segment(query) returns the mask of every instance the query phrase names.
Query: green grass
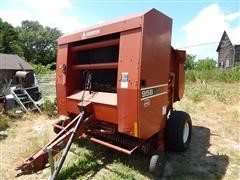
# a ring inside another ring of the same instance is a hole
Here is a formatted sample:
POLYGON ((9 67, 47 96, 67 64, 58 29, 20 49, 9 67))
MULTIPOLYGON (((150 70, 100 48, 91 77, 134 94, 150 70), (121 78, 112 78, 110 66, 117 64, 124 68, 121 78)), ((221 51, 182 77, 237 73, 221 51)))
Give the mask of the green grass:
POLYGON ((194 82, 195 83, 187 81, 185 85, 185 92, 184 94, 186 97, 194 102, 199 102, 208 100, 211 101, 216 101, 221 102, 226 104, 230 104, 236 100, 236 96, 238 96, 238 92, 237 85, 239 85, 240 87, 240 83, 236 83, 234 84, 230 83, 218 82, 200 82, 202 81, 194 82), (228 86, 230 86, 230 88, 226 88, 226 84, 228 86))
POLYGON ((44 112, 49 116, 51 116, 49 117, 55 116, 57 115, 56 110, 57 106, 56 108, 56 101, 52 102, 49 98, 45 97, 44 97, 42 106, 41 107, 44 112))
POLYGON ((209 70, 198 70, 194 69, 190 70, 186 70, 186 80, 190 82, 204 81, 206 82, 213 81, 224 82, 229 83, 240 82, 240 70, 239 66, 232 69, 222 69, 216 68, 209 70))
POLYGON ((40 64, 32 64, 34 63, 30 64, 33 66, 36 74, 43 74, 54 73, 55 71, 56 70, 52 70, 52 66, 56 63, 52 63, 45 66, 40 64))
MULTIPOLYGON (((64 166, 59 175, 59 180, 72 179, 93 179, 100 180, 109 179, 113 180, 124 179, 132 180, 145 179, 152 179, 153 177, 149 174, 148 169, 150 157, 147 157, 139 153, 129 156, 85 140, 80 140, 75 144, 73 149, 78 151, 64 166)), ((167 168, 166 168, 164 177, 170 179, 221 179, 225 173, 229 160, 228 156, 219 154, 208 157, 206 155, 208 151, 209 143, 209 137, 207 138, 202 137, 199 143, 194 143, 189 150, 183 153, 168 153, 168 162, 171 166, 172 170, 169 175, 167 168)), ((194 136, 194 139, 204 136, 209 136, 209 129, 202 127, 194 127, 196 133, 200 132, 201 135, 194 136)))
POLYGON ((59 175, 59 179, 82 179, 87 177, 97 179, 146 179, 146 177, 150 177, 148 170, 149 157, 146 157, 142 155, 136 154, 129 156, 113 150, 94 143, 88 141, 83 139, 74 144, 76 150, 78 151, 64 167, 59 175), (98 172, 98 174, 95 178, 95 176, 98 172))

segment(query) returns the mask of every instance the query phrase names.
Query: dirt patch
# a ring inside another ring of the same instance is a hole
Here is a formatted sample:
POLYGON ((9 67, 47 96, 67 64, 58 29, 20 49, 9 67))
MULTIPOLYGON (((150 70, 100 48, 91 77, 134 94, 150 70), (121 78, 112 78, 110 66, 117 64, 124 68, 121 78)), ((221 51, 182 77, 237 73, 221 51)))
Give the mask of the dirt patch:
MULTIPOLYGON (((23 160, 29 156, 39 148, 49 141, 53 136, 51 124, 54 124, 55 119, 49 119, 47 115, 32 114, 34 115, 29 115, 17 120, 10 120, 10 124, 11 128, 6 131, 5 134, 7 136, 4 140, 0 141, 1 145, 1 150, 0 173, 3 179, 14 179, 16 174, 15 167, 23 162, 23 160)), ((38 177, 40 177, 34 174, 31 178, 38 177)), ((22 177, 24 178, 19 179, 26 179, 26 177, 22 177)))

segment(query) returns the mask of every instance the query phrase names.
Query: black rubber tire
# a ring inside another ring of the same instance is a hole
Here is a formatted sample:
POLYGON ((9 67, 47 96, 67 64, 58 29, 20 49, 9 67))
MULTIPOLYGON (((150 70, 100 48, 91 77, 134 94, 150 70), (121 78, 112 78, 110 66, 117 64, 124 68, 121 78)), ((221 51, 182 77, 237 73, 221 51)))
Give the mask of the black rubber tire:
MULTIPOLYGON (((53 130, 55 134, 57 134, 62 130, 60 128, 53 126, 53 130)), ((64 121, 65 120, 60 120, 56 123, 54 123, 60 126, 62 126, 62 125, 64 121)))
POLYGON ((152 175, 157 177, 161 177, 164 171, 166 163, 166 156, 165 152, 158 150, 157 149, 153 155, 152 155, 149 166, 149 170, 152 175))
POLYGON ((167 121, 165 133, 165 142, 167 149, 172 150, 178 152, 182 152, 189 148, 190 143, 191 139, 192 129, 192 124, 191 119, 188 113, 181 111, 172 111, 167 121), (189 132, 188 137, 186 142, 184 142, 183 137, 183 135, 185 123, 188 123, 189 128, 189 132))

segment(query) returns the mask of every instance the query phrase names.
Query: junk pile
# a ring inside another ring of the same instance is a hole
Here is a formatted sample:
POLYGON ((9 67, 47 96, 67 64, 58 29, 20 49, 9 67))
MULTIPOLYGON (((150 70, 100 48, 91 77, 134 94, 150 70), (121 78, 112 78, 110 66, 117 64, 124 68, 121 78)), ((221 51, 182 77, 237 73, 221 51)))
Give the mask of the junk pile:
POLYGON ((40 89, 37 83, 34 72, 32 71, 26 71, 22 70, 24 71, 16 71, 15 75, 10 79, 8 80, 4 75, 0 74, 0 104, 1 104, 3 108, 5 113, 13 115, 17 115, 25 113, 28 113, 32 111, 36 111, 41 112, 40 108, 39 107, 42 101, 41 100, 41 94, 40 89))

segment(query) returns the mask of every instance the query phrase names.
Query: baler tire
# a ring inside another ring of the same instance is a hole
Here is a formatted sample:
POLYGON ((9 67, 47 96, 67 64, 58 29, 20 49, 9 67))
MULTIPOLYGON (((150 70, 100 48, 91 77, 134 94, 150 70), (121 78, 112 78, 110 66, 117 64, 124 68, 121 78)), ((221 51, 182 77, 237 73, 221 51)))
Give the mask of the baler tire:
MULTIPOLYGON (((62 130, 60 128, 53 126, 53 130, 55 134, 57 134, 62 130)), ((54 124, 56 124, 62 126, 62 125, 64 121, 65 120, 58 120, 60 121, 56 121, 58 122, 54 124)))
POLYGON ((161 177, 165 168, 166 160, 166 156, 165 152, 158 150, 157 149, 153 155, 152 155, 149 166, 149 170, 152 175, 156 177, 161 177))
POLYGON ((167 149, 172 150, 178 152, 182 152, 189 148, 190 142, 191 141, 192 125, 191 119, 189 114, 185 112, 181 111, 172 111, 167 121, 165 135, 165 141, 167 149), (186 138, 184 134, 185 128, 187 128, 187 136, 186 138))

